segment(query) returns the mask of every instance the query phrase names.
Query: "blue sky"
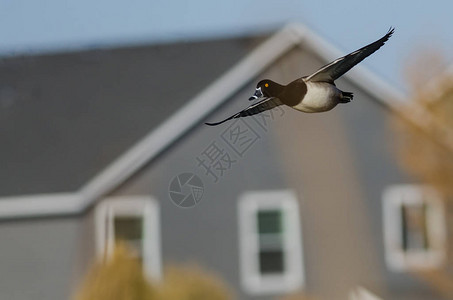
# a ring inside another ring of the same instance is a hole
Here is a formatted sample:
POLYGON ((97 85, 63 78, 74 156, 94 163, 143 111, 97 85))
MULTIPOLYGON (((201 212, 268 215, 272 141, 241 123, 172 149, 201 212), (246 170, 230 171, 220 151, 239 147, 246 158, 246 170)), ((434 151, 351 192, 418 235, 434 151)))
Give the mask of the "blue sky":
POLYGON ((356 49, 378 38, 385 33, 390 26, 396 26, 396 32, 388 44, 364 62, 367 67, 387 81, 403 91, 406 87, 403 71, 409 61, 414 61, 418 54, 424 50, 435 49, 444 55, 449 63, 453 58, 453 19, 450 14, 453 9, 453 1, 352 1, 234 0, 223 1, 207 0, 163 0, 157 1, 133 0, 129 1, 85 0, 68 1, 56 0, 27 1, 23 0, 0 0, 0 56, 62 51, 115 45, 148 43, 158 41, 185 40, 239 35, 244 33, 265 31, 277 28, 288 22, 302 22, 325 39, 346 53, 356 49))

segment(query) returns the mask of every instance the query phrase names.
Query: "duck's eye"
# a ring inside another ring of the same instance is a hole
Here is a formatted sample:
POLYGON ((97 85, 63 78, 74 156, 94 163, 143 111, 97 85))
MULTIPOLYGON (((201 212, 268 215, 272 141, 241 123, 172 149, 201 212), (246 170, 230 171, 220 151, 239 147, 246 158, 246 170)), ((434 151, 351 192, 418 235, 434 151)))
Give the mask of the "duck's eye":
POLYGON ((268 83, 265 83, 265 86, 266 88, 270 86, 269 85, 268 83))

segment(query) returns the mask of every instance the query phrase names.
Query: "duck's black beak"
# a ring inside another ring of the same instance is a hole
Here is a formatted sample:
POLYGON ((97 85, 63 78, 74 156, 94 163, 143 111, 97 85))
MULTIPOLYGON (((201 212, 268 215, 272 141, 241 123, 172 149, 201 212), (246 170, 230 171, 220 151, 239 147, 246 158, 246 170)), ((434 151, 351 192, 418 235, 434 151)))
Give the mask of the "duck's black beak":
POLYGON ((249 98, 249 101, 255 100, 261 97, 263 97, 263 94, 261 90, 261 87, 257 88, 256 89, 256 90, 253 96, 249 98))

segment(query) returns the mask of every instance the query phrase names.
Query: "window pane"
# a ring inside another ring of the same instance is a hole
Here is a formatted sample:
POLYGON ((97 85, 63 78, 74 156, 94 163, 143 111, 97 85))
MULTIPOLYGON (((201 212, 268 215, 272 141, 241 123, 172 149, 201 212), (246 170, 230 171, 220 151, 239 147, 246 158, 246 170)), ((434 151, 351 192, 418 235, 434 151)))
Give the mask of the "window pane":
POLYGON ((258 230, 259 234, 279 233, 282 232, 282 212, 279 210, 264 210, 258 212, 258 230))
POLYGON ((127 216, 115 216, 114 223, 115 241, 121 241, 125 242, 134 257, 141 258, 142 256, 142 242, 143 220, 141 217, 127 216))
POLYGON ((139 240, 142 238, 143 222, 142 218, 138 217, 134 217, 116 216, 114 220, 114 225, 115 239, 128 240, 139 240))
POLYGON ((403 243, 403 250, 425 250, 429 247, 428 242, 427 230, 426 215, 426 203, 421 205, 403 205, 401 208, 403 243))
POLYGON ((283 248, 283 238, 282 234, 260 234, 259 237, 259 248, 263 250, 267 249, 268 250, 279 250, 283 248))
POLYGON ((262 274, 279 273, 283 273, 284 271, 284 255, 282 250, 277 250, 275 251, 262 251, 259 253, 260 269, 260 273, 262 274))

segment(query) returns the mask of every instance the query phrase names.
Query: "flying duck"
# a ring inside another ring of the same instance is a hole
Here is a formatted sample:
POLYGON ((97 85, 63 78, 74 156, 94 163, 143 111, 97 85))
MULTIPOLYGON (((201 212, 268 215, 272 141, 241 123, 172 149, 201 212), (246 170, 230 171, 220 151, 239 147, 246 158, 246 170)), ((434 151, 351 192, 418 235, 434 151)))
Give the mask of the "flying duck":
POLYGON ((211 126, 218 125, 232 119, 254 115, 273 108, 283 104, 302 112, 311 113, 324 112, 333 109, 337 104, 350 102, 353 98, 353 93, 342 91, 336 87, 334 81, 344 74, 357 64, 376 51, 391 37, 394 32, 394 28, 390 28, 388 32, 380 39, 345 56, 341 57, 322 67, 310 76, 305 76, 297 79, 286 85, 282 85, 271 80, 265 79, 258 82, 254 95, 248 100, 259 100, 243 110, 222 121, 214 123, 204 123, 211 126))

